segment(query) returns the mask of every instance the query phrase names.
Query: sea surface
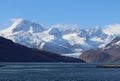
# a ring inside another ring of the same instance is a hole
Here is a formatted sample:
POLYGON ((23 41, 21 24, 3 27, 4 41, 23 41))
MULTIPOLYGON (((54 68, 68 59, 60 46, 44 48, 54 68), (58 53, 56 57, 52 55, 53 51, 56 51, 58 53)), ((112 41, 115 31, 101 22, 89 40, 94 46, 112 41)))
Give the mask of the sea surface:
POLYGON ((95 66, 99 65, 102 65, 102 62, 101 64, 95 63, 17 63, 19 62, 13 63, 8 63, 2 62, 1 64, 0 62, 0 66, 3 66, 1 67, 0 68, 0 81, 120 81, 120 68, 98 68, 95 66))

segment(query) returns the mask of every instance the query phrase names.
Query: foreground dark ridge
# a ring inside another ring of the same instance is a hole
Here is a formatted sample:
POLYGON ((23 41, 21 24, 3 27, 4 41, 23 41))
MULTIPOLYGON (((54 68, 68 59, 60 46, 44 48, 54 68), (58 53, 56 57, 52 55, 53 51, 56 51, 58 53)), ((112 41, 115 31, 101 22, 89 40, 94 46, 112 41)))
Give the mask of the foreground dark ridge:
POLYGON ((14 43, 10 40, 8 40, 4 38, 0 37, 0 62, 84 62, 84 61, 79 59, 67 57, 58 55, 58 54, 45 51, 41 50, 34 49, 30 48, 17 44, 14 43))

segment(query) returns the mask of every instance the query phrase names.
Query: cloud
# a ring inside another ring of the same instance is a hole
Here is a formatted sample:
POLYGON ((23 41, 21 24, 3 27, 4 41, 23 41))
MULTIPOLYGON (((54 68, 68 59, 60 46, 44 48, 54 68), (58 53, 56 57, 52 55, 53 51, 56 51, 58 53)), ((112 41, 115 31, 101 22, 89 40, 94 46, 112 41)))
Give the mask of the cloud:
POLYGON ((104 27, 106 28, 102 30, 107 34, 110 35, 120 34, 120 24, 111 24, 113 25, 108 25, 104 27))
POLYGON ((76 24, 54 24, 56 25, 52 25, 52 27, 59 28, 67 29, 74 28, 78 28, 80 27, 76 24))
POLYGON ((25 19, 21 18, 11 18, 11 21, 15 22, 19 22, 25 19))

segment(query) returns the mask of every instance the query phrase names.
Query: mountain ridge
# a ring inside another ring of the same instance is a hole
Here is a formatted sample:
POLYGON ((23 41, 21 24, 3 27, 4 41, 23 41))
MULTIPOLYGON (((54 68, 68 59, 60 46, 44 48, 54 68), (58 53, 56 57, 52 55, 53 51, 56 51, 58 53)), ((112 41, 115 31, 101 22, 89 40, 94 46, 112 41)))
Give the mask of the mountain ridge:
POLYGON ((66 25, 65 24, 66 29, 62 29, 62 31, 59 31, 59 28, 63 28, 61 27, 65 25, 60 25, 52 26, 47 29, 45 29, 40 25, 34 22, 28 21, 30 20, 18 19, 14 19, 13 18, 14 22, 10 27, 10 28, 3 30, 0 31, 0 36, 4 37, 11 40, 16 43, 18 43, 25 46, 32 48, 43 50, 44 50, 60 54, 75 53, 80 53, 81 55, 81 52, 91 49, 99 48, 103 48, 114 39, 117 35, 109 35, 104 32, 100 27, 91 28, 87 30, 79 29, 76 28, 76 25, 70 25, 72 26, 66 25), (69 27, 73 27, 74 28, 69 28, 69 27))
POLYGON ((61 56, 57 54, 41 50, 34 49, 26 47, 16 43, 14 43, 10 40, 6 39, 2 37, 0 37, 0 62, 85 62, 79 59, 72 58, 61 56))

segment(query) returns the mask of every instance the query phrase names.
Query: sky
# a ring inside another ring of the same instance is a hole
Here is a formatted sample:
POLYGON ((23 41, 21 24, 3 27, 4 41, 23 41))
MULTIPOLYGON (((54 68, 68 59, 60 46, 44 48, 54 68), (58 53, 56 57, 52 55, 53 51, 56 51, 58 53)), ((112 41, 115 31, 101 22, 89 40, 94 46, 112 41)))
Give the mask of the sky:
POLYGON ((12 18, 21 18, 29 20, 36 22, 40 24, 46 25, 63 24, 78 24, 78 26, 82 29, 86 29, 90 27, 101 26, 99 27, 104 27, 105 25, 114 24, 119 24, 120 22, 120 0, 0 0, 0 30, 3 29, 4 29, 10 26, 12 22, 11 21, 12 18))

